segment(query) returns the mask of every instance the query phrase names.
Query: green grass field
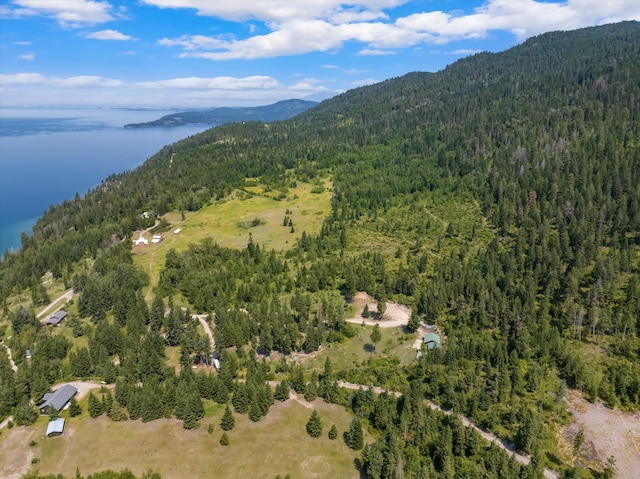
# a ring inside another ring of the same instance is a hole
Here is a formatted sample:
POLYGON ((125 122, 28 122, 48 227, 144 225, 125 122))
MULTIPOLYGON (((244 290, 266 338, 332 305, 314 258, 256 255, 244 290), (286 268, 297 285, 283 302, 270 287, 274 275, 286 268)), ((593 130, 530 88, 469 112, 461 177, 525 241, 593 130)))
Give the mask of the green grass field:
MULTIPOLYGON (((198 429, 189 431, 182 428, 182 423, 175 419, 161 419, 144 424, 140 421, 113 422, 105 416, 91 420, 85 411, 80 417, 68 419, 64 435, 52 438, 45 438, 46 420, 43 416, 35 425, 25 428, 4 429, 0 438, 0 450, 12 451, 16 454, 32 454, 40 461, 32 467, 43 473, 61 473, 73 478, 78 467, 83 475, 106 469, 120 470, 127 467, 138 475, 149 469, 159 472, 164 479, 192 477, 196 478, 213 477, 217 479, 254 478, 274 479, 278 474, 282 477, 289 473, 291 479, 336 478, 360 478, 354 462, 361 454, 348 449, 341 438, 344 431, 348 429, 351 417, 342 407, 323 403, 319 400, 305 405, 293 400, 283 403, 277 402, 271 408, 267 417, 256 423, 251 422, 246 415, 235 415, 236 427, 227 433, 231 444, 225 447, 218 444, 222 431, 218 425, 224 408, 217 408, 213 416, 202 419, 198 429), (315 440, 306 434, 305 425, 312 411, 311 407, 317 410, 323 422, 323 435, 315 440), (337 440, 328 440, 327 433, 332 424, 336 424, 340 435, 337 440), (211 435, 207 431, 210 423, 215 430, 211 435), (29 447, 30 440, 37 442, 35 446, 29 447)), ((0 465, 0 477, 7 477, 11 471, 0 465)))
MULTIPOLYGON (((152 288, 156 285, 165 260, 167 251, 172 248, 179 252, 187 249, 190 244, 209 237, 222 246, 236 248, 244 248, 247 244, 251 233, 254 242, 266 249, 284 250, 295 244, 302 232, 313 233, 319 232, 325 216, 329 213, 331 195, 328 179, 323 193, 312 193, 313 184, 298 183, 297 187, 289 190, 286 198, 279 200, 268 193, 260 194, 250 194, 239 192, 229 199, 222 200, 206 206, 197 212, 185 214, 185 220, 179 212, 167 213, 164 217, 171 225, 170 229, 165 233, 163 242, 157 245, 133 246, 134 262, 150 274, 152 288), (283 226, 283 221, 288 209, 293 225, 294 233, 289 226, 283 226), (181 229, 180 234, 173 234, 177 227, 181 229)), ((260 192, 255 186, 251 191, 260 192)), ((146 234, 147 239, 151 239, 151 234, 146 234)))

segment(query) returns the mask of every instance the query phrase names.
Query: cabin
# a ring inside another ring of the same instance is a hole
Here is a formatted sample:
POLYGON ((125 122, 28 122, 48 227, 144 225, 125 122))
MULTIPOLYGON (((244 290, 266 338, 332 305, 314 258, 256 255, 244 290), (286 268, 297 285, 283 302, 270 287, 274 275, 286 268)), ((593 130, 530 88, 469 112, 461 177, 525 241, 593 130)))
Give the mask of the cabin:
POLYGON ((47 434, 46 432, 47 437, 51 437, 58 436, 62 434, 64 430, 65 421, 62 417, 54 420, 49 421, 47 428, 47 434))
POLYGON ((59 311, 51 315, 46 319, 44 323, 47 325, 52 326, 57 326, 63 321, 67 318, 68 314, 65 310, 59 310, 59 311))
POLYGON ((47 393, 43 395, 42 403, 38 406, 42 414, 46 414, 49 407, 53 407, 57 412, 63 409, 71 399, 78 391, 75 387, 69 384, 65 384, 52 393, 47 393))
POLYGON ((424 335, 423 340, 423 345, 429 350, 436 348, 441 348, 441 338, 437 333, 429 332, 424 335))

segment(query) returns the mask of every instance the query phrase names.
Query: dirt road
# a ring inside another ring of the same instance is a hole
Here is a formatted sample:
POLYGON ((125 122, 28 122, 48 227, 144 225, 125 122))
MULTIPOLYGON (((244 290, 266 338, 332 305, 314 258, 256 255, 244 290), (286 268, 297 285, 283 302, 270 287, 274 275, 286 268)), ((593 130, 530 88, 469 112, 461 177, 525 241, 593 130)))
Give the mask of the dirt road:
MULTIPOLYGON (((531 459, 530 456, 520 454, 516 452, 513 445, 491 433, 484 430, 475 425, 471 420, 464 416, 459 416, 464 426, 475 430, 487 441, 493 443, 513 456, 520 464, 529 464, 531 459)), ((368 386, 340 381, 337 383, 340 387, 353 390, 357 390, 361 387, 365 388, 368 386)), ((445 410, 438 405, 430 401, 425 400, 430 408, 442 412, 447 415, 452 415, 452 411, 445 410)), ((558 474, 554 471, 550 469, 544 469, 544 477, 547 479, 558 479, 558 474)), ((382 387, 374 387, 373 391, 379 394, 385 391, 382 387)), ((397 396, 402 394, 397 391, 387 391, 397 396)))
POLYGON ((2 342, 0 342, 0 345, 4 346, 6 349, 7 355, 12 369, 15 373, 18 369, 17 366, 14 361, 12 355, 11 349, 2 342))
POLYGON ((192 315, 192 317, 196 318, 199 320, 205 331, 205 332, 209 338, 211 347, 211 351, 215 351, 215 342, 213 334, 209 324, 208 325, 207 319, 208 315, 204 314, 199 314, 201 315, 192 315))
MULTIPOLYGON (((53 301, 44 309, 39 313, 38 313, 36 317, 39 318, 43 316, 51 310, 58 303, 65 298, 65 303, 71 300, 73 296, 73 289, 69 289, 53 301)), ((53 313, 62 308, 61 306, 51 312, 53 313)))

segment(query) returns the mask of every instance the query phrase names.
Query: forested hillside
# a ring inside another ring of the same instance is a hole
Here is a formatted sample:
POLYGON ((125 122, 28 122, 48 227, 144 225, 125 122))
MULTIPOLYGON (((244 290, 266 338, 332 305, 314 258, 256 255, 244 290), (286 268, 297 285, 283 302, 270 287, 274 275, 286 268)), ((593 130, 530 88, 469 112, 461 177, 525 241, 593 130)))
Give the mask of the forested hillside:
MULTIPOLYGON (((624 409, 638 410, 640 397, 640 24, 628 23, 537 36, 502 54, 481 53, 457 62, 438 73, 415 73, 341 94, 286 122, 223 125, 166 147, 134 171, 108 177, 96 190, 52 208, 36 223, 32 237, 24 237, 20 253, 6 254, 0 266, 0 296, 13 333, 12 347, 36 350, 28 373, 13 374, 0 358, 0 418, 25 406, 24 397, 36 397, 60 376, 99 376, 116 383, 115 404, 146 421, 174 413, 189 426, 202 415, 199 397, 228 402, 259 420, 274 400, 263 387, 269 368, 252 354, 310 352, 353 335, 353 327, 344 321, 345 301, 364 290, 382 302, 392 298, 413 308, 415 321, 437 324, 447 335, 446 343, 403 369, 390 360, 310 377, 317 393, 328 401, 349 404, 379 439, 362 454, 367 477, 538 477, 542 463, 564 468, 554 456, 554 425, 563 419, 562 397, 567 386, 624 409), (332 183, 332 209, 318 234, 304 233, 287 251, 269 251, 249 239, 243 251, 226 248, 209 239, 168 255, 149 306, 141 290, 151 279, 133 265, 130 248, 133 231, 153 226, 155 219, 171 211, 194 212, 206 205, 230 200, 255 182, 284 195, 299 182, 320 183, 329 177, 332 183), (50 344, 41 338, 33 312, 8 307, 12 296, 27 289, 36 305, 46 300, 41 277, 49 271, 78 293, 78 315, 91 320, 87 346, 68 354, 69 344, 50 344), (182 345, 181 363, 188 366, 191 356, 207 357, 207 343, 199 340, 191 317, 172 304, 177 299, 214 318, 216 343, 224 367, 215 379, 163 371, 163 348, 158 332, 166 332, 169 345, 182 345), (514 441, 517 449, 535 455, 531 468, 505 462, 493 448, 481 452, 474 435, 464 432, 456 420, 435 420, 420 404, 427 397, 514 441), (335 385, 339 378, 406 391, 398 402, 390 396, 354 399, 335 385), (247 383, 234 381, 242 367, 247 367, 247 383)), ((299 370, 283 368, 291 386, 306 390, 299 370)))

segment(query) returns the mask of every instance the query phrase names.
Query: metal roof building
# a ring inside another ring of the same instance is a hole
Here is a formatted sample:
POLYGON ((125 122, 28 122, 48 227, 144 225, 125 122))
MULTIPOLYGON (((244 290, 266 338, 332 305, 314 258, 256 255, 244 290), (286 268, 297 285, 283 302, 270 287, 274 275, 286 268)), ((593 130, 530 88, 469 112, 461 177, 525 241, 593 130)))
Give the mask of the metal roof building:
POLYGON ((60 310, 50 316, 49 316, 45 322, 48 325, 52 325, 56 326, 60 324, 68 315, 68 313, 64 310, 60 310))
POLYGON ((439 335, 435 333, 430 332, 426 334, 425 334, 423 338, 423 344, 430 350, 436 348, 440 348, 441 346, 441 339, 439 335))
POLYGON ((62 409, 78 391, 75 387, 69 384, 65 384, 55 391, 51 393, 46 393, 43 397, 43 403, 38 407, 42 413, 46 413, 48 408, 52 407, 59 412, 62 409))
POLYGON ((47 428, 47 437, 50 437, 60 435, 63 433, 64 429, 65 419, 61 418, 49 421, 47 428))

